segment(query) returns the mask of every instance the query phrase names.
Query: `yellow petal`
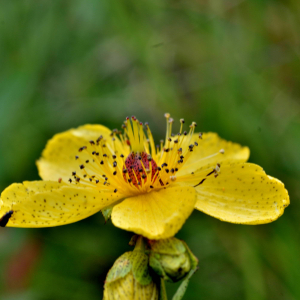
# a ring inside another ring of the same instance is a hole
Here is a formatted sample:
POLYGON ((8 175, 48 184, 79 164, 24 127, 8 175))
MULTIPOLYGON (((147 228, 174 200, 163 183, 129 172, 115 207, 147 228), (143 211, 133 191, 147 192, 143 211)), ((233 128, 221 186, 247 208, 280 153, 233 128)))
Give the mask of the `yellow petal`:
POLYGON ((4 190, 1 195, 0 208, 0 218, 12 209, 13 213, 7 225, 11 227, 51 227, 75 222, 94 214, 103 208, 110 205, 119 199, 121 196, 120 194, 106 191, 101 191, 80 186, 73 186, 68 184, 49 181, 36 181, 32 182, 25 182, 22 184, 13 184, 4 190))
MULTIPOLYGON (((71 177, 71 173, 77 169, 81 163, 77 160, 75 160, 75 156, 78 155, 78 148, 85 146, 89 146, 89 140, 96 140, 101 134, 107 141, 107 146, 116 147, 116 150, 121 152, 121 143, 117 138, 113 146, 112 142, 112 138, 110 137, 111 131, 103 125, 85 125, 76 129, 72 129, 62 133, 57 134, 50 140, 48 142, 42 154, 42 156, 37 162, 40 177, 45 180, 57 180, 61 177, 65 182, 71 177)), ((85 159, 90 159, 87 153, 80 152, 80 157, 84 163, 85 159)))
MULTIPOLYGON (((195 134, 192 141, 197 141, 198 145, 193 148, 192 154, 183 167, 179 171, 177 174, 179 176, 188 174, 202 168, 215 167, 217 163, 234 162, 245 162, 249 159, 250 151, 248 147, 244 147, 236 143, 231 142, 220 138, 216 133, 204 133, 201 140, 198 138, 199 134, 195 134), (224 154, 220 153, 220 150, 224 150, 224 154)), ((182 149, 188 148, 188 143, 181 145, 182 149)))
POLYGON ((114 225, 120 228, 140 234, 150 239, 162 239, 174 236, 182 226, 193 210, 196 199, 196 193, 194 187, 178 187, 178 186, 159 190, 125 199, 122 203, 114 206, 112 214, 112 221, 114 225))
POLYGON ((267 175, 262 168, 254 164, 246 163, 222 165, 219 176, 216 178, 212 175, 208 177, 205 181, 196 188, 198 201, 196 203, 195 208, 207 214, 224 221, 243 224, 260 224, 272 222, 282 215, 285 207, 289 206, 289 198, 288 193, 283 184, 278 180, 267 175))

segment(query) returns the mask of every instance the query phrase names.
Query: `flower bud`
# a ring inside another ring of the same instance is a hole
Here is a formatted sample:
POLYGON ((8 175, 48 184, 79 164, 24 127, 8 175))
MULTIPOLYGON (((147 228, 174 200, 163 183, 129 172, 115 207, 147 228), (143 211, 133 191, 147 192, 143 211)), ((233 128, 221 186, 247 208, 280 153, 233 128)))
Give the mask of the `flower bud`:
POLYGON ((149 273, 148 260, 148 256, 144 253, 140 251, 133 251, 131 252, 126 252, 116 260, 113 266, 108 273, 106 279, 104 287, 104 300, 136 300, 140 299, 147 300, 159 300, 159 287, 157 283, 153 281, 153 280, 149 273))
POLYGON ((149 259, 149 264, 154 271, 161 277, 165 280, 172 282, 176 282, 185 277, 189 272, 197 266, 198 262, 197 258, 194 256, 188 247, 185 242, 182 241, 175 238, 168 238, 170 239, 158 240, 149 240, 148 244, 150 248, 149 259))

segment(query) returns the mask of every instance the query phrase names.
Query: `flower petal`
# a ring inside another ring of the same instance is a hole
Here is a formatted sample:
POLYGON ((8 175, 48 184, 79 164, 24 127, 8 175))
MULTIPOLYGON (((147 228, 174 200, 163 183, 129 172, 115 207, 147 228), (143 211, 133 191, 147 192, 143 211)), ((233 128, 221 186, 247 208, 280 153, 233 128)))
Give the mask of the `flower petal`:
POLYGON ((260 224, 272 222, 282 215, 285 207, 289 206, 289 198, 288 193, 283 184, 278 180, 267 175, 262 168, 254 164, 247 163, 222 165, 220 173, 217 178, 210 176, 201 184, 197 188, 198 199, 195 208, 207 214, 224 221, 243 224, 260 224))
MULTIPOLYGON (((111 131, 103 125, 85 125, 76 129, 72 129, 62 133, 57 134, 50 140, 48 142, 42 154, 42 156, 37 162, 40 177, 45 180, 57 180, 61 177, 65 182, 70 178, 73 171, 77 170, 80 164, 79 160, 75 160, 75 156, 78 155, 78 148, 85 146, 89 146, 89 140, 96 140, 101 135, 107 140, 107 144, 111 145, 111 147, 116 147, 121 153, 121 143, 117 138, 115 141, 114 146, 112 145, 111 131)), ((80 152, 80 157, 84 161, 90 158, 87 153, 80 152)))
MULTIPOLYGON (((216 133, 209 132, 202 135, 202 139, 199 139, 199 134, 194 134, 193 141, 197 141, 198 145, 193 148, 193 152, 191 156, 187 161, 183 167, 178 171, 178 176, 185 175, 196 171, 201 168, 205 167, 206 168, 210 166, 215 167, 217 163, 232 162, 245 162, 249 159, 250 151, 248 147, 244 147, 236 143, 231 142, 220 138, 216 133), (220 153, 220 150, 224 150, 224 154, 220 153)), ((188 144, 184 144, 181 146, 183 149, 188 148, 188 144)))
POLYGON ((193 210, 196 200, 196 193, 194 187, 177 187, 170 187, 166 189, 162 189, 158 191, 154 191, 125 199, 122 203, 114 206, 112 214, 112 221, 114 225, 120 228, 140 234, 150 239, 162 239, 174 236, 182 226, 193 210))
POLYGON ((2 192, 0 204, 0 218, 12 209, 13 213, 7 225, 11 227, 51 227, 75 222, 94 214, 103 208, 108 206, 115 202, 121 198, 120 194, 107 191, 103 191, 79 186, 72 186, 68 184, 49 181, 36 181, 32 182, 25 182, 22 184, 12 184, 2 192))

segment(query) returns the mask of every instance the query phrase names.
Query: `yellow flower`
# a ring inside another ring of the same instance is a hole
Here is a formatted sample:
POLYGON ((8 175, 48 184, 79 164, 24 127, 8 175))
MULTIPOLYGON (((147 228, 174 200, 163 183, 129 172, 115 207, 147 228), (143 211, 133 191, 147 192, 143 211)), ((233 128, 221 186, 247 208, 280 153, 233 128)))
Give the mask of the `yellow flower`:
POLYGON ((213 133, 200 134, 195 132, 196 123, 190 124, 188 132, 184 131, 184 119, 180 120, 180 133, 172 135, 173 119, 166 113, 167 127, 166 138, 156 147, 148 124, 143 125, 135 117, 127 118, 123 125, 124 132, 109 129, 100 125, 87 125, 55 135, 48 143, 37 164, 42 181, 26 182, 22 184, 13 184, 2 192, 0 202, 0 225, 16 227, 46 227, 62 225, 78 221, 106 208, 113 207, 111 216, 113 224, 120 228, 131 231, 151 239, 164 239, 175 235, 195 208, 223 221, 244 224, 261 224, 273 221, 283 214, 284 209, 289 203, 289 196, 282 183, 278 180, 267 175, 260 166, 246 162, 249 156, 249 149, 234 143, 225 141, 213 133))

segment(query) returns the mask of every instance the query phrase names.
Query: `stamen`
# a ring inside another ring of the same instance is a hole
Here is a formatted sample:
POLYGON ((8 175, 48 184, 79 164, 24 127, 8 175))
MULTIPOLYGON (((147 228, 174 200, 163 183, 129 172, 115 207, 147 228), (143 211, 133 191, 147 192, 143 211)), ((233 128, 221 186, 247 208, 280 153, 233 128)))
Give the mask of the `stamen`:
POLYGON ((117 191, 126 195, 131 195, 134 193, 144 193, 149 192, 153 189, 159 189, 164 188, 175 181, 190 180, 194 180, 203 174, 204 178, 199 177, 199 182, 196 186, 203 183, 207 176, 213 175, 218 176, 220 171, 220 167, 219 163, 213 170, 206 169, 205 174, 202 169, 200 175, 197 170, 197 176, 192 172, 193 176, 189 175, 180 176, 178 172, 187 168, 196 168, 200 161, 210 159, 217 155, 224 154, 224 149, 220 149, 217 153, 212 154, 206 157, 200 157, 187 164, 191 155, 198 154, 198 147, 201 147, 200 142, 202 138, 202 133, 198 134, 199 140, 194 132, 197 125, 194 121, 189 127, 189 131, 183 131, 184 119, 180 119, 180 131, 175 136, 172 132, 173 120, 168 112, 166 115, 166 139, 160 141, 160 145, 155 146, 154 140, 148 123, 145 123, 145 127, 135 116, 127 117, 122 127, 124 130, 124 134, 116 129, 112 130, 110 136, 101 136, 96 140, 91 140, 78 149, 81 154, 75 157, 78 162, 80 177, 74 170, 72 173, 72 178, 69 179, 70 184, 83 184, 96 189, 107 189, 113 192, 117 191), (118 153, 122 148, 122 154, 118 153))

